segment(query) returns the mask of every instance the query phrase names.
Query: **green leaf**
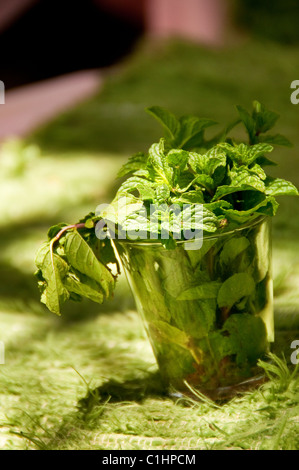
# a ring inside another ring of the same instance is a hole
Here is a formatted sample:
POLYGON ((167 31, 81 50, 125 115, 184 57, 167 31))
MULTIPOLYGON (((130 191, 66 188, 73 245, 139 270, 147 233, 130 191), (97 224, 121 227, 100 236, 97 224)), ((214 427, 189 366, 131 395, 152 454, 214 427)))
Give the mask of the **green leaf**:
POLYGON ((205 203, 204 206, 205 208, 214 213, 216 214, 214 215, 221 215, 222 214, 224 209, 229 209, 233 207, 232 204, 227 201, 223 200, 218 200, 220 201, 209 202, 211 203, 205 203))
POLYGON ((119 177, 123 177, 138 170, 147 168, 146 167, 147 161, 147 155, 142 152, 140 152, 135 154, 130 157, 127 163, 122 166, 117 175, 119 177))
POLYGON ((184 300, 207 299, 215 299, 221 286, 221 283, 211 281, 191 288, 186 290, 182 292, 177 296, 177 300, 184 300))
POLYGON ((96 239, 94 250, 102 264, 106 265, 111 264, 115 264, 118 268, 118 261, 116 257, 116 254, 111 241, 109 238, 107 238, 103 240, 96 239))
POLYGON ((172 186, 173 174, 173 170, 168 164, 166 157, 164 148, 165 140, 161 139, 159 143, 156 143, 151 146, 149 150, 148 167, 149 171, 154 170, 155 175, 154 175, 156 182, 163 183, 167 185, 172 186), (158 175, 158 178, 155 176, 158 175))
POLYGON ((185 231, 194 230, 201 230, 209 232, 215 232, 219 226, 219 222, 217 217, 214 213, 209 210, 204 206, 200 205, 189 205, 183 209, 181 215, 183 223, 183 227, 185 231))
POLYGON ((258 158, 262 156, 266 153, 269 153, 273 151, 273 147, 271 145, 264 143, 257 144, 249 146, 243 143, 236 145, 232 145, 228 143, 222 143, 218 146, 225 151, 232 161, 241 166, 244 165, 248 166, 252 164, 258 158))
POLYGON ((165 322, 157 320, 158 321, 153 321, 149 323, 149 328, 154 337, 160 342, 165 342, 174 343, 186 349, 188 349, 189 342, 190 340, 186 333, 183 331, 165 322))
POLYGON ((97 282, 101 287, 104 293, 105 297, 109 297, 115 286, 115 280, 109 269, 100 262, 91 248, 79 233, 75 230, 66 236, 66 241, 64 246, 67 259, 71 266, 72 266, 81 273, 84 274, 97 282))
MULTIPOLYGON (((235 177, 230 185, 224 185, 218 187, 213 198, 212 197, 212 202, 218 202, 222 198, 231 194, 241 192, 248 192, 250 191, 256 193, 257 191, 261 192, 265 192, 265 186, 262 180, 255 174, 250 174, 247 170, 240 172, 236 177, 236 173, 233 174, 235 177)), ((248 197, 247 193, 244 197, 245 201, 248 197)))
POLYGON ((176 191, 178 191, 181 193, 186 193, 192 187, 194 180, 194 175, 189 171, 182 171, 176 181, 176 191))
POLYGON ((218 187, 214 196, 212 199, 212 202, 217 201, 223 197, 227 196, 227 195, 235 193, 240 191, 244 191, 252 188, 245 186, 223 185, 218 187))
POLYGON ((251 190, 249 191, 245 191, 241 193, 243 196, 243 200, 239 202, 242 208, 241 210, 233 209, 223 209, 223 212, 228 219, 234 220, 242 224, 257 216, 258 216, 262 213, 268 215, 275 215, 278 205, 274 197, 266 195, 260 192, 251 190))
POLYGON ((256 126, 255 121, 245 108, 241 107, 243 106, 238 105, 236 107, 239 114, 240 118, 244 125, 248 133, 250 141, 254 140, 255 135, 256 131, 256 126))
POLYGON ((204 155, 201 155, 195 152, 189 152, 189 160, 188 162, 192 170, 196 173, 203 173, 212 176, 218 167, 226 167, 226 156, 223 150, 218 147, 212 149, 204 155))
POLYGON ((224 210, 224 214, 228 220, 236 222, 240 225, 253 220, 260 216, 262 214, 269 215, 274 215, 276 210, 276 203, 273 197, 272 199, 265 197, 262 202, 261 202, 251 209, 245 210, 238 210, 232 209, 224 210))
POLYGON ((158 204, 166 202, 170 196, 170 191, 169 186, 168 186, 165 184, 160 184, 162 185, 158 185, 155 190, 156 196, 156 200, 158 203, 158 204))
POLYGON ((256 163, 260 165, 261 167, 268 166, 277 166, 277 163, 271 160, 264 156, 260 157, 259 156, 256 160, 256 163))
POLYGON ((177 149, 173 149, 168 152, 166 159, 168 163, 168 165, 174 168, 176 168, 180 170, 184 170, 185 166, 186 167, 189 156, 189 153, 184 150, 177 149))
POLYGON ((220 255, 220 263, 223 265, 227 265, 231 263, 237 256, 245 250, 247 249, 250 244, 249 240, 245 237, 233 237, 233 238, 229 240, 225 243, 220 255))
POLYGON ((192 190, 182 194, 180 197, 176 198, 172 198, 172 203, 174 203, 199 204, 204 203, 203 193, 201 189, 197 189, 199 190, 192 190))
POLYGON ((53 252, 52 248, 52 244, 49 242, 43 245, 39 250, 36 257, 35 262, 36 265, 39 270, 39 278, 42 279, 39 283, 42 291, 41 302, 45 304, 51 312, 60 315, 63 304, 68 300, 70 296, 68 291, 65 287, 63 283, 68 271, 68 266, 66 262, 53 252))
POLYGON ((57 224, 51 227, 50 228, 48 231, 48 239, 51 240, 65 227, 69 225, 65 223, 59 223, 61 224, 57 224))
POLYGON ((100 212, 96 215, 105 220, 117 225, 117 224, 122 225, 126 218, 135 213, 141 210, 143 206, 143 202, 139 199, 134 196, 129 194, 125 196, 122 194, 117 193, 117 195, 110 205, 100 212))
POLYGON ((87 219, 85 223, 85 227, 88 229, 90 229, 94 228, 95 224, 92 218, 88 218, 90 219, 87 219))
POLYGON ((179 119, 180 125, 180 129, 177 135, 175 140, 174 145, 179 148, 183 148, 186 150, 190 150, 193 148, 202 146, 203 142, 203 131, 207 128, 218 123, 209 119, 201 118, 194 116, 184 116, 179 119))
POLYGON ((232 276, 225 281, 222 285, 218 293, 217 303, 220 308, 227 307, 225 308, 231 309, 233 305, 237 303, 244 297, 250 296, 254 292, 255 288, 255 283, 253 279, 249 274, 245 273, 237 273, 232 276))
POLYGON ((155 191, 154 189, 156 185, 152 182, 140 177, 136 176, 132 176, 125 181, 120 187, 117 194, 128 194, 138 190, 140 196, 142 200, 154 200, 155 196, 155 191))
POLYGON ((267 135, 259 137, 259 141, 262 142, 268 143, 272 145, 283 146, 287 147, 291 147, 294 145, 284 136, 279 134, 273 135, 268 135, 267 133, 267 135))
MULTIPOLYGON (((121 225, 121 229, 126 232, 126 238, 136 238, 140 239, 142 238, 146 238, 148 230, 150 231, 150 223, 148 219, 144 213, 135 213, 125 218, 121 225)), ((160 226, 157 226, 158 233, 159 233, 160 226)), ((155 228, 154 227, 151 231, 154 234, 155 228)))
POLYGON ((213 189, 215 185, 213 180, 211 176, 204 174, 202 174, 198 176, 193 180, 193 186, 200 186, 207 190, 209 194, 210 193, 212 196, 213 189))
POLYGON ((291 183, 285 180, 278 178, 267 177, 266 182, 265 180, 266 191, 265 191, 267 195, 275 196, 286 195, 298 195, 298 191, 296 187, 291 183))
POLYGON ((276 215, 279 205, 277 201, 276 201, 274 197, 267 197, 266 202, 267 203, 258 208, 256 212, 260 214, 266 215, 272 217, 276 215))
POLYGON ((229 345, 230 352, 237 355, 237 363, 242 364, 247 360, 252 363, 255 363, 257 359, 267 352, 267 336, 265 324, 260 317, 247 314, 233 314, 225 321, 222 332, 228 333, 229 336, 226 336, 226 340, 229 345))
POLYGON ((273 150, 273 146, 270 145, 266 143, 260 143, 253 145, 248 148, 247 157, 247 164, 250 165, 258 158, 262 156, 266 153, 271 153, 273 150))
POLYGON ((216 124, 216 122, 209 119, 199 118, 195 116, 182 116, 179 120, 170 112, 164 108, 157 106, 146 108, 146 111, 158 121, 163 126, 167 133, 166 138, 167 145, 171 145, 172 148, 178 148, 188 150, 203 145, 203 138, 204 130, 209 127, 216 124))
POLYGON ((172 139, 176 139, 175 138, 180 129, 180 125, 178 120, 177 119, 174 114, 163 108, 158 106, 154 106, 146 108, 147 113, 154 117, 164 128, 167 132, 167 133, 172 139))
POLYGON ((256 130, 259 133, 264 133, 268 131, 274 127, 276 123, 280 116, 275 112, 269 110, 265 108, 265 106, 257 101, 253 101, 253 111, 252 116, 255 122, 256 130))
POLYGON ((248 188, 246 189, 252 188, 258 191, 265 192, 265 184, 255 172, 243 166, 237 168, 233 168, 229 173, 229 176, 231 180, 231 186, 233 187, 248 188))
POLYGON ((258 163, 254 163, 250 168, 250 173, 256 174, 261 180, 265 180, 266 179, 266 175, 264 170, 262 168, 258 163))
POLYGON ((64 284, 68 290, 68 291, 76 294, 80 296, 80 297, 84 297, 97 303, 102 304, 104 300, 104 296, 98 283, 91 279, 86 276, 81 276, 80 280, 77 276, 73 274, 69 274, 65 279, 64 284))

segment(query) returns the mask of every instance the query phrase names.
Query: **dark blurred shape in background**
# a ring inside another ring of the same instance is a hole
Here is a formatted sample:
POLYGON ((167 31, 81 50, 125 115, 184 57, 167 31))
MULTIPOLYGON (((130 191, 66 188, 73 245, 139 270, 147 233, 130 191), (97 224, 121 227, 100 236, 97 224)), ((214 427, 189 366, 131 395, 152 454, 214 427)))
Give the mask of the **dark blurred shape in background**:
POLYGON ((62 0, 0 0, 0 49, 1 53, 0 70, 1 79, 6 85, 6 89, 78 70, 104 67, 113 64, 130 52, 137 39, 143 34, 143 25, 142 2, 131 0, 124 2, 114 0, 77 0, 73 2, 62 0))
POLYGON ((238 35, 234 35, 235 27, 245 30, 251 35, 256 35, 286 43, 299 43, 299 0, 224 0, 77 0, 72 2, 64 0, 0 0, 0 49, 1 53, 0 74, 8 89, 13 87, 80 70, 105 67, 114 64, 131 52, 138 40, 145 35, 160 37, 176 36, 213 46, 224 45, 228 41, 238 41, 238 35))

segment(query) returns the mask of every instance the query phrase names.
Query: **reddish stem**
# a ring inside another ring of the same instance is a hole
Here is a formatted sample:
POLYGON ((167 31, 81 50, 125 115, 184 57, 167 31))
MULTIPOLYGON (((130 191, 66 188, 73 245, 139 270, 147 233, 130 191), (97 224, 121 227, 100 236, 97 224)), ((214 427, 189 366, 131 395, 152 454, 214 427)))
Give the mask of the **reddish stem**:
POLYGON ((59 231, 57 235, 54 237, 53 242, 58 241, 65 231, 72 229, 76 229, 85 228, 85 223, 78 223, 80 224, 76 224, 64 227, 63 229, 59 231))

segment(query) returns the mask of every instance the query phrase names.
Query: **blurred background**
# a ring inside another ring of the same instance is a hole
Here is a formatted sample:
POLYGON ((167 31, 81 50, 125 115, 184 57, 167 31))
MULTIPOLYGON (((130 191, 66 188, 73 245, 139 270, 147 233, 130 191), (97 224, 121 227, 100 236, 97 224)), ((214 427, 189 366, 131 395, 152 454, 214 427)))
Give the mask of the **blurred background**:
MULTIPOLYGON (((194 114, 219 121, 218 131, 236 116, 235 104, 249 108, 256 99, 281 115, 276 130, 294 143, 293 149, 277 148, 275 152, 278 167, 271 168, 271 174, 290 180, 299 187, 299 106, 291 104, 291 82, 299 78, 299 3, 295 0, 80 0, 72 2, 61 0, 0 0, 0 79, 5 85, 5 104, 0 104, 0 338, 6 344, 6 365, 0 366, 1 400, 0 421, 9 419, 10 425, 0 426, 0 447, 36 447, 36 435, 44 433, 41 423, 50 430, 56 447, 60 445, 57 437, 62 417, 83 393, 85 385, 73 369, 96 383, 105 377, 121 379, 138 375, 156 365, 125 280, 121 277, 114 300, 102 306, 86 303, 69 305, 61 319, 56 319, 39 303, 39 293, 33 276, 35 252, 46 238, 48 227, 57 222, 75 223, 101 203, 110 201, 117 186, 116 175, 118 168, 133 152, 146 150, 150 144, 160 138, 160 128, 144 111, 146 106, 161 105, 179 115, 194 114), (12 426, 32 437, 25 442, 22 436, 8 434, 12 426)), ((275 350, 289 355, 290 342, 299 337, 299 205, 295 197, 281 199, 281 207, 273 223, 273 256, 277 339, 275 350)), ((93 428, 69 440, 70 447, 75 445, 73 439, 93 438, 93 428)))

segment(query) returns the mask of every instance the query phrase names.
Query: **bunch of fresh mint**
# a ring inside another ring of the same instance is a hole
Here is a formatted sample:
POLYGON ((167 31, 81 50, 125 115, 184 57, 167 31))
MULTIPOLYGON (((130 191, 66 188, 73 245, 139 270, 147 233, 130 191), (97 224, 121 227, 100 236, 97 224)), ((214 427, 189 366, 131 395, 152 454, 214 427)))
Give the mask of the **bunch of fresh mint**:
POLYGON ((40 249, 36 258, 37 276, 42 295, 41 300, 52 312, 60 314, 62 306, 68 299, 79 300, 84 297, 100 303, 111 296, 119 270, 114 243, 108 238, 100 240, 97 236, 95 228, 98 222, 104 220, 104 233, 113 224, 115 236, 124 231, 129 234, 136 231, 160 239, 167 250, 176 247, 176 239, 184 238, 183 228, 197 229, 207 233, 219 233, 233 229, 264 215, 273 216, 278 206, 275 196, 299 194, 294 185, 282 179, 267 176, 264 167, 275 164, 267 157, 275 145, 290 145, 287 139, 280 135, 269 135, 268 131, 273 128, 279 116, 255 101, 251 114, 238 105, 239 117, 222 132, 208 141, 205 137, 205 130, 216 122, 187 115, 179 119, 161 107, 153 107, 146 110, 163 125, 166 134, 159 142, 152 145, 147 153, 139 153, 132 156, 119 172, 119 177, 125 178, 108 210, 96 215, 92 213, 75 225, 60 224, 51 228, 48 234, 48 241, 40 249), (228 135, 238 123, 244 124, 248 137, 248 143, 238 143, 228 135), (198 223, 197 212, 198 204, 202 209, 202 217, 198 223), (174 205, 182 209, 179 213, 169 209, 174 205), (162 235, 167 231, 170 236, 167 240, 162 235), (185 224, 182 229, 182 216, 185 224))

